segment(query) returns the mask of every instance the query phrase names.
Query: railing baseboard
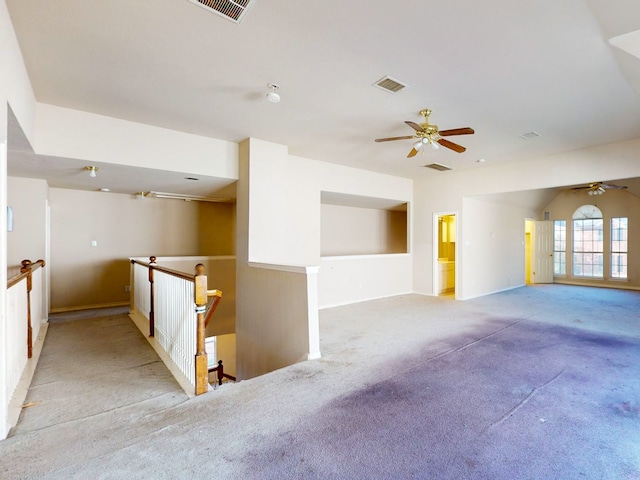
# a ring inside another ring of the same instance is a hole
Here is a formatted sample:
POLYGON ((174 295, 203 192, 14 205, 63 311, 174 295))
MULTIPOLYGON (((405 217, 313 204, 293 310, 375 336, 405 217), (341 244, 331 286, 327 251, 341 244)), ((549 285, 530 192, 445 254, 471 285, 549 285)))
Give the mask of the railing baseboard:
POLYGON ((33 346, 33 356, 28 360, 9 402, 8 409, 8 420, 9 428, 13 428, 17 423, 25 400, 34 375, 37 364, 41 354, 44 342, 48 329, 49 324, 46 322, 42 322, 39 331, 33 346))
POLYGON ((115 302, 103 304, 98 304, 77 306, 67 307, 62 307, 54 308, 50 309, 50 313, 54 314, 57 313, 64 313, 77 311, 98 309, 120 307, 124 307, 130 305, 129 301, 124 301, 122 302, 115 302))

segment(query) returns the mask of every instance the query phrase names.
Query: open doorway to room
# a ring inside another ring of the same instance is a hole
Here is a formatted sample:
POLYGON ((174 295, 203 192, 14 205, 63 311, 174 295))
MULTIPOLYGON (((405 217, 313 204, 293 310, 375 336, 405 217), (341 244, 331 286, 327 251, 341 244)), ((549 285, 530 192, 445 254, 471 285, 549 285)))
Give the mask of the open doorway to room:
POLYGON ((532 274, 531 264, 531 260, 532 236, 534 228, 534 221, 531 219, 525 219, 525 238, 524 242, 525 248, 525 284, 529 285, 533 283, 532 274))
POLYGON ((436 267, 434 273, 434 291, 438 295, 442 295, 455 297, 456 277, 456 253, 457 225, 455 212, 449 213, 440 213, 434 215, 434 233, 437 238, 434 239, 434 244, 435 262, 436 267))

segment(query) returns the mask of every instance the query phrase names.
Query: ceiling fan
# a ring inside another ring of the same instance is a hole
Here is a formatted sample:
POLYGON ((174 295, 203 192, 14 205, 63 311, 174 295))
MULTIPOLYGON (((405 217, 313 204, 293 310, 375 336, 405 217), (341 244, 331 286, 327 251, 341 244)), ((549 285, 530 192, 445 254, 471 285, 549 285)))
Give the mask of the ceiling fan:
POLYGON ((424 109, 419 112, 424 118, 424 122, 420 124, 410 121, 404 122, 415 130, 415 134, 406 136, 391 137, 375 139, 376 142, 381 142, 410 139, 417 139, 407 157, 409 158, 415 156, 422 147, 429 145, 435 149, 439 149, 439 144, 458 153, 464 152, 466 148, 443 138, 447 136, 473 134, 474 130, 468 127, 439 131, 437 125, 429 123, 429 115, 433 112, 429 109, 424 109))
POLYGON ((627 189, 627 186, 620 186, 606 183, 602 182, 594 182, 585 186, 573 187, 570 189, 577 191, 582 190, 586 190, 588 195, 602 195, 608 189, 617 189, 621 190, 623 189, 627 189))

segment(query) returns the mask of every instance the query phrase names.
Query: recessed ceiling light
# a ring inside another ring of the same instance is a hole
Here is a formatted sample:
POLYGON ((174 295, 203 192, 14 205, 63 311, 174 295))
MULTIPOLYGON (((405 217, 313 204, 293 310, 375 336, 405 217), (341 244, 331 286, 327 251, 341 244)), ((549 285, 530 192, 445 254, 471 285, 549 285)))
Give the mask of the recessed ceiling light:
POLYGON ((478 163, 484 163, 486 160, 484 158, 480 158, 475 161, 478 163))
POLYGON ((99 191, 104 192, 110 192, 110 189, 108 188, 100 188, 99 191))

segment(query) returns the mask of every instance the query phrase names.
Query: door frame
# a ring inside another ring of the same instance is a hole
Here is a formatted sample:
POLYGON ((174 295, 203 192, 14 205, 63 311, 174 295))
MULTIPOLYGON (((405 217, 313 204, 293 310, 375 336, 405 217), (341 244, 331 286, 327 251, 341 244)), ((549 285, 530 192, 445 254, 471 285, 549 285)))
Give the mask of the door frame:
POLYGON ((525 285, 533 284, 533 262, 535 258, 535 252, 533 252, 533 248, 535 231, 535 218, 525 217, 524 236, 523 244, 525 252, 524 275, 525 285), (527 250, 527 233, 529 233, 529 239, 530 243, 527 250), (527 277, 527 262, 529 265, 529 274, 527 277))
POLYGON ((433 232, 432 239, 432 286, 432 296, 439 296, 439 289, 438 252, 438 245, 439 241, 438 234, 438 221, 440 217, 447 216, 456 216, 455 228, 456 234, 455 258, 454 269, 455 273, 454 290, 454 297, 457 301, 458 297, 459 263, 460 242, 460 217, 458 211, 442 211, 433 213, 432 228, 433 232))

